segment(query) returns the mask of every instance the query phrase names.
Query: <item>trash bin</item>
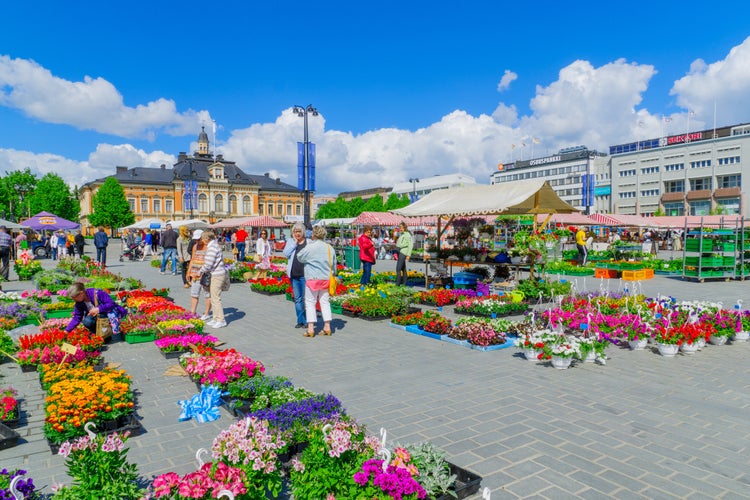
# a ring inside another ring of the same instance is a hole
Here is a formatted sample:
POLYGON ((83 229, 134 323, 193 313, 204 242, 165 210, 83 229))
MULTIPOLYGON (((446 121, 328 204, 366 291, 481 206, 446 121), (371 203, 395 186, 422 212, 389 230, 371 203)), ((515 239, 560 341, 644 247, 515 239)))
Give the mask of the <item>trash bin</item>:
POLYGON ((361 261, 359 255, 359 248, 355 246, 348 246, 344 248, 345 252, 345 265, 349 268, 355 271, 359 270, 361 266, 361 261))

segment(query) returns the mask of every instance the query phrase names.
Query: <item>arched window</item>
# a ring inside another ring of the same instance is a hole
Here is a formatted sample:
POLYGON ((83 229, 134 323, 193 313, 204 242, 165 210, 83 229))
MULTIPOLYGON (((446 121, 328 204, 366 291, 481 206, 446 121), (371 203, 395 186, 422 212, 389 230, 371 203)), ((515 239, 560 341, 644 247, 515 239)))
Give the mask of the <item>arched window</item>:
POLYGON ((251 197, 246 195, 247 196, 243 196, 242 201, 242 214, 244 215, 248 215, 252 214, 252 201, 251 197))
POLYGON ((230 214, 236 214, 237 212, 237 197, 234 195, 230 195, 229 198, 229 203, 228 210, 230 214))
POLYGON ((200 193, 198 199, 198 208, 199 212, 209 213, 208 212, 208 200, 206 194, 200 193))
POLYGON ((214 210, 217 212, 223 212, 224 210, 224 202, 223 197, 220 193, 215 196, 215 202, 214 206, 215 206, 214 210))

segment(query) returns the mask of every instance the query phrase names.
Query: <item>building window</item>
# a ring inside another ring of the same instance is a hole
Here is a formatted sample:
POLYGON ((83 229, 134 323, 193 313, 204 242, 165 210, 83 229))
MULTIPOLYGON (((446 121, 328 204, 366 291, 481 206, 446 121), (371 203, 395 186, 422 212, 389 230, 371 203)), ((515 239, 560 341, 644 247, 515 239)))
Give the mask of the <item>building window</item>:
POLYGON ((136 199, 134 198, 128 198, 128 202, 130 209, 131 212, 135 212, 136 210, 136 199))
POLYGON ((669 172, 674 171, 684 170, 685 166, 684 163, 677 163, 675 164, 671 164, 665 165, 665 171, 669 172))
POLYGON ((223 212, 224 210, 224 202, 223 197, 220 193, 215 196, 214 204, 215 208, 213 209, 217 212, 223 212))
POLYGON ((286 205, 286 215, 291 215, 292 213, 292 203, 291 205, 290 203, 286 205))
POLYGON ((161 213, 161 199, 154 199, 153 202, 153 213, 157 214, 161 213))
POLYGON ((283 215, 283 204, 279 204, 281 203, 277 204, 277 215, 279 216, 283 215))
POLYGON ((264 206, 263 204, 259 204, 258 208, 259 210, 259 215, 264 215, 264 206))
MULTIPOLYGON (((711 183, 711 178, 699 178, 695 179, 690 179, 690 187, 691 191, 704 190, 712 190, 711 183)), ((690 214, 693 215, 701 215, 699 214, 690 214)))
POLYGON ((684 192, 684 180, 676 180, 672 181, 664 181, 664 191, 667 193, 680 192, 684 192))
POLYGON ((717 179, 717 188, 728 188, 741 187, 741 175, 737 174, 733 175, 722 176, 717 179))
POLYGON ((273 204, 269 203, 267 206, 268 213, 267 214, 267 215, 272 216, 273 214, 273 204))
POLYGON ((659 189, 651 189, 647 190, 641 190, 641 192, 640 196, 643 197, 648 197, 659 196, 659 189))
POLYGON ((718 210, 721 214, 725 214, 740 215, 740 198, 727 198, 725 199, 719 199, 716 201, 718 210))
POLYGON ((620 199, 624 199, 635 198, 636 196, 636 191, 628 191, 626 192, 621 192, 619 193, 619 197, 620 199))
POLYGON ((170 214, 174 212, 173 204, 173 200, 169 199, 166 199, 165 202, 165 213, 170 214))
POLYGON ((693 168, 701 168, 710 167, 711 165, 711 161, 709 158, 708 160, 704 160, 694 161, 690 162, 690 167, 693 168))
POLYGON ((295 215, 299 216, 300 214, 301 216, 301 205, 299 204, 297 204, 295 208, 295 215))
POLYGON ((685 214, 685 210, 684 203, 680 202, 672 202, 668 203, 664 203, 664 211, 666 215, 673 216, 682 216, 685 214))
POLYGON ((648 174, 652 174, 659 173, 659 166, 653 166, 649 167, 641 168, 641 174, 647 175, 648 174))
POLYGON ((711 204, 710 200, 698 200, 690 202, 690 215, 709 215, 710 210, 711 208, 711 204))
POLYGON ((619 177, 624 177, 635 176, 636 174, 636 170, 634 169, 630 169, 628 170, 623 170, 619 172, 619 177))
POLYGON ((208 200, 206 194, 202 193, 200 193, 198 199, 198 208, 199 212, 207 213, 209 211, 208 208, 208 200))
POLYGON ((718 165, 721 166, 723 165, 738 164, 740 163, 740 156, 734 156, 730 157, 718 158, 718 165))
POLYGON ((250 196, 244 196, 242 199, 242 210, 243 214, 247 215, 252 213, 252 201, 250 196))
POLYGON ((148 213, 149 202, 147 198, 141 198, 140 201, 141 209, 141 213, 148 213))
POLYGON ((230 195, 229 198, 229 204, 228 209, 229 213, 234 214, 238 213, 237 212, 237 197, 234 195, 230 195))

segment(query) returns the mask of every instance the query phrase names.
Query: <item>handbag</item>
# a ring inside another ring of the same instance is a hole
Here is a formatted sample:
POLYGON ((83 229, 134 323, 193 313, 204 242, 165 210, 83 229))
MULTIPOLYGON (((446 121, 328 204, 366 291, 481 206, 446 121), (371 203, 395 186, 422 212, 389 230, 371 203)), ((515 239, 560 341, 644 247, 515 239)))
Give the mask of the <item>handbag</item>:
MULTIPOLYGON (((106 315, 99 314, 96 321, 96 334, 100 336, 104 339, 110 338, 112 335, 112 328, 111 323, 109 319, 106 315)), ((94 293, 94 304, 98 309, 98 294, 96 290, 94 293)))
POLYGON ((253 258, 253 261, 256 263, 260 263, 261 261, 262 260, 260 255, 259 254, 255 254, 253 258))
POLYGON ((211 274, 210 272, 206 272, 201 275, 200 279, 200 283, 203 287, 210 288, 211 280, 211 274))
POLYGON ((329 272, 329 280, 328 291, 330 296, 335 296, 337 287, 337 279, 334 274, 334 270, 331 255, 330 246, 328 246, 328 250, 329 272))

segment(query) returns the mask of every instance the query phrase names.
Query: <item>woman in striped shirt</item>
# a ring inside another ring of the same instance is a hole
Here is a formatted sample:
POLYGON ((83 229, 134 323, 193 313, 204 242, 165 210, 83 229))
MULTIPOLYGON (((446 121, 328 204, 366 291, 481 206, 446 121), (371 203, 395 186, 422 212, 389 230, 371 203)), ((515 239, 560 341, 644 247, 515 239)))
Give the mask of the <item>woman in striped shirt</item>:
POLYGON ((207 244, 204 263, 200 270, 200 274, 210 273, 211 277, 209 290, 213 320, 204 324, 212 328, 224 328, 227 324, 225 320, 223 308, 221 300, 221 293, 228 288, 229 281, 227 272, 224 266, 222 249, 221 245, 217 242, 215 233, 211 231, 204 231, 201 237, 202 241, 207 244))

